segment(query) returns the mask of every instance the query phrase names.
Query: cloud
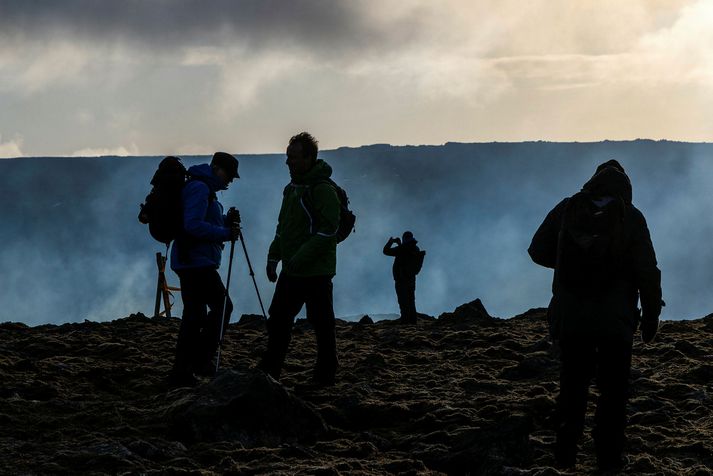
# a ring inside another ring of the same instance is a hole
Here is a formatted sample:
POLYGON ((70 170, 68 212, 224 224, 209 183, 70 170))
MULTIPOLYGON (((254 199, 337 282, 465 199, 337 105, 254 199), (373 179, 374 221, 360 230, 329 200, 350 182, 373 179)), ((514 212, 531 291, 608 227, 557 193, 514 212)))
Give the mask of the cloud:
POLYGON ((68 155, 74 157, 89 157, 112 156, 134 156, 139 155, 139 150, 135 144, 132 144, 127 147, 121 146, 113 148, 85 148, 74 152, 68 155))
POLYGON ((702 0, 532 0, 468 0, 383 2, 364 0, 344 2, 253 0, 201 2, 196 0, 104 2, 1 1, 0 5, 0 99, 4 107, 0 129, 22 132, 25 152, 34 155, 58 155, 86 149, 114 149, 116 144, 134 144, 142 153, 162 154, 184 149, 207 153, 222 148, 245 152, 272 152, 282 149, 284 137, 298 129, 310 129, 323 136, 325 148, 377 142, 402 143, 442 143, 448 141, 529 140, 597 140, 607 138, 661 137, 686 140, 710 140, 712 86, 711 1, 702 0), (666 108, 657 105, 666 97, 666 108))
POLYGON ((23 144, 23 139, 21 136, 17 135, 12 139, 6 142, 3 142, 1 133, 0 136, 0 158, 12 158, 24 156, 21 148, 23 144))
MULTIPOLYGON (((196 0, 101 2, 86 0, 69 0, 59 3, 49 0, 42 0, 30 3, 20 0, 3 2, 0 12, 0 29, 3 37, 31 41, 41 41, 48 37, 73 37, 80 41, 98 41, 106 43, 133 43, 163 50, 180 48, 210 46, 231 47, 237 44, 252 51, 269 48, 290 49, 293 45, 324 52, 345 49, 361 50, 366 47, 380 46, 395 40, 412 30, 395 21, 400 15, 388 14, 389 26, 380 24, 378 16, 371 13, 384 11, 375 0, 362 0, 350 2, 325 2, 317 0, 295 0, 288 2, 273 0, 219 0, 208 2, 196 0)), ((402 7, 395 11, 411 11, 402 7)))

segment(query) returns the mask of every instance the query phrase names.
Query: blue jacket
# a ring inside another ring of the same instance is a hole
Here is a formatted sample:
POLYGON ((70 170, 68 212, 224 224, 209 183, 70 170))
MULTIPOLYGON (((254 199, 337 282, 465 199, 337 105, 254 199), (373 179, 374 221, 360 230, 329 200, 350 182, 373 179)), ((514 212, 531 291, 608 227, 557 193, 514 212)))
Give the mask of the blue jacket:
POLYGON ((189 167, 188 173, 192 178, 187 182, 182 191, 183 211, 183 227, 184 235, 175 240, 172 247, 171 256, 171 269, 176 270, 204 267, 220 268, 223 242, 230 240, 230 229, 225 226, 225 219, 222 206, 215 196, 216 192, 227 189, 215 174, 208 163, 189 167))

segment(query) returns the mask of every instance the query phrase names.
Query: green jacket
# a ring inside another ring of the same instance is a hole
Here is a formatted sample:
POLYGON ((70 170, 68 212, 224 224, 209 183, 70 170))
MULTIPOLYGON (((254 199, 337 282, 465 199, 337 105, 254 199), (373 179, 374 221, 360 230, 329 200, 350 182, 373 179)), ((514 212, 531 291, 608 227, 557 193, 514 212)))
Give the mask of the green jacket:
POLYGON ((300 277, 336 275, 336 248, 337 244, 336 233, 338 229, 340 216, 340 201, 334 188, 324 181, 331 177, 332 169, 324 160, 318 160, 313 168, 304 175, 294 177, 291 183, 286 187, 279 215, 275 237, 268 251, 268 261, 277 262, 282 261, 282 272, 289 276, 300 277))

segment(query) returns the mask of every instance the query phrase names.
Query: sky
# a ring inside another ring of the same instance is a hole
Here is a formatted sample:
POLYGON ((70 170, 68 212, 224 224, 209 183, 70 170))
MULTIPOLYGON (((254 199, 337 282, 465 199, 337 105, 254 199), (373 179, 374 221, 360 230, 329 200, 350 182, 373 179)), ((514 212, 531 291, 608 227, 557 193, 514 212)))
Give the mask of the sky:
POLYGON ((713 0, 454 0, 354 1, 277 0, 129 0, 118 2, 83 0, 0 0, 0 157, 201 154, 222 150, 238 153, 281 152, 289 136, 302 129, 314 132, 324 149, 378 143, 405 144, 536 140, 587 141, 645 138, 712 142, 713 136, 713 0))

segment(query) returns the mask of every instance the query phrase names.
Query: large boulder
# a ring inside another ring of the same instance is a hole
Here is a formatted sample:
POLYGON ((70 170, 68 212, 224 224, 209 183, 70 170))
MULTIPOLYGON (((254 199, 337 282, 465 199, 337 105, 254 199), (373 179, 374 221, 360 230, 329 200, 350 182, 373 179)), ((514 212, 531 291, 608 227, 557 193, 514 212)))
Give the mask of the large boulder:
POLYGON ((497 319, 489 315, 480 298, 473 301, 462 305, 458 307, 452 312, 443 313, 438 317, 438 321, 442 323, 455 325, 461 327, 467 327, 476 324, 482 326, 496 325, 497 319))
POLYGON ((173 438, 189 443, 207 441, 239 441, 244 447, 276 446, 286 442, 308 441, 313 440, 328 431, 324 421, 317 411, 269 376, 259 371, 247 371, 225 370, 209 383, 182 397, 165 411, 173 438))

